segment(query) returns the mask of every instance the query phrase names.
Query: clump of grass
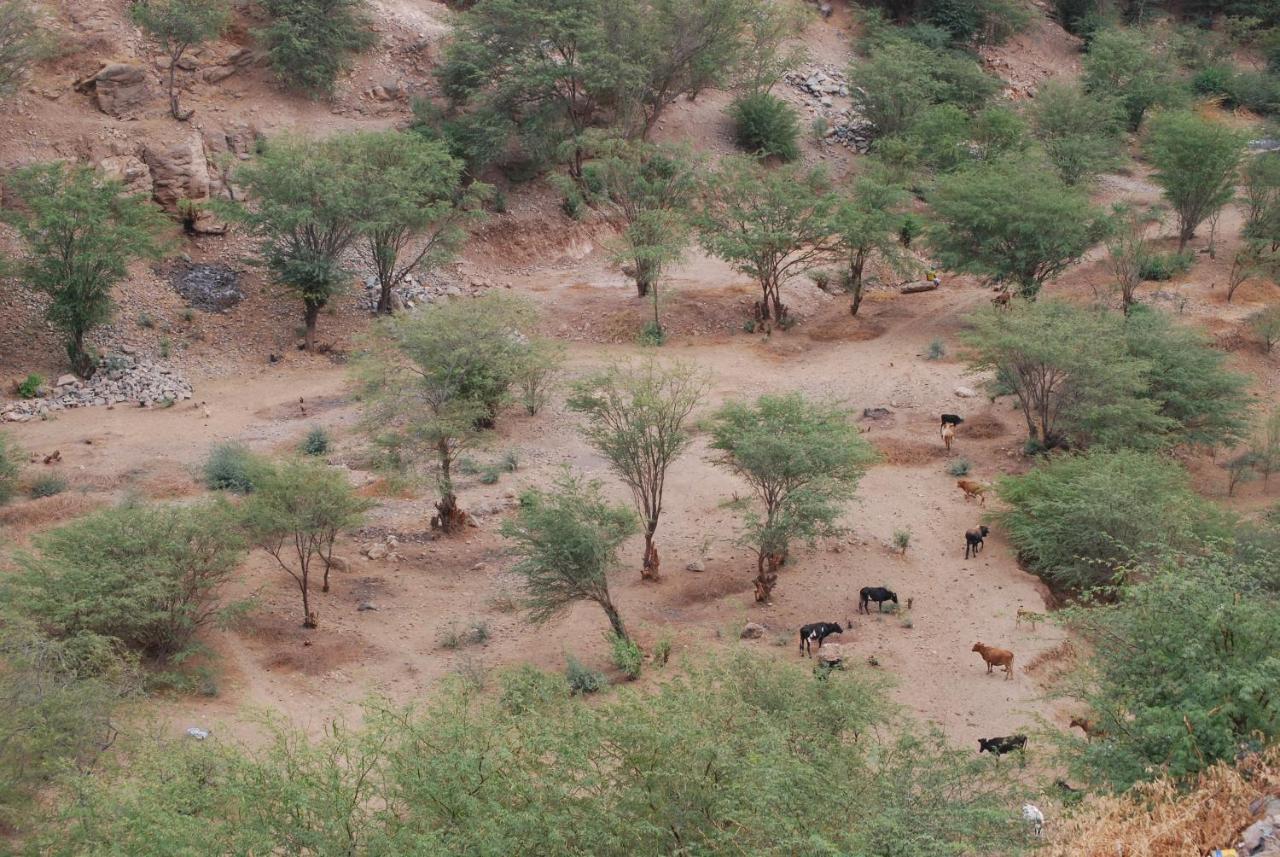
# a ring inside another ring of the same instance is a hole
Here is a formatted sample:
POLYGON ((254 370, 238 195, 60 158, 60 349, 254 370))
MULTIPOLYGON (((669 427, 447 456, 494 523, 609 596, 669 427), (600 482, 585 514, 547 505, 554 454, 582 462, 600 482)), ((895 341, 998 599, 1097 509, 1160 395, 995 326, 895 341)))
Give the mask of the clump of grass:
POLYGON ((519 465, 519 453, 515 450, 507 450, 503 455, 500 461, 500 467, 507 472, 517 472, 519 465))
POLYGON ((480 659, 469 655, 461 655, 454 668, 454 673, 460 677, 466 687, 475 692, 483 691, 488 683, 488 670, 480 659))
POLYGON ((566 679, 571 691, 576 694, 592 694, 597 692, 607 685, 607 679, 602 673, 589 669, 570 654, 566 660, 566 679))
POLYGON ((934 339, 930 344, 926 355, 926 359, 931 360, 937 360, 943 358, 946 354, 946 349, 944 343, 939 339, 934 339))
POLYGON ((672 651, 672 641, 669 636, 664 636, 658 640, 653 649, 653 659, 655 664, 659 666, 665 666, 669 662, 672 651))
POLYGON ((260 466, 258 459, 243 445, 235 443, 223 443, 213 449, 203 468, 204 482, 210 490, 225 490, 243 494, 251 493, 255 488, 256 479, 260 466))
POLYGON ((69 484, 65 478, 57 474, 47 474, 36 478, 29 487, 29 493, 31 497, 36 499, 55 496, 67 490, 69 484))
POLYGON ((653 321, 649 321, 644 326, 638 335, 638 343, 643 346, 652 347, 660 347, 665 343, 666 337, 665 331, 653 321))
POLYGON ((813 282, 815 286, 823 291, 827 291, 832 281, 832 275, 830 271, 825 269, 817 269, 809 273, 809 277, 813 282))
POLYGON ((481 469, 479 464, 472 458, 467 456, 460 457, 456 464, 458 472, 465 476, 474 476, 478 474, 481 469))
POLYGON ((310 429, 300 445, 300 449, 304 454, 312 456, 323 456, 329 452, 331 444, 330 436, 323 427, 316 426, 310 429))
POLYGON ((478 476, 479 480, 482 484, 490 485, 498 483, 502 474, 498 467, 490 465, 483 467, 480 471, 478 476))
POLYGON ((31 373, 17 386, 17 393, 20 398, 27 399, 34 398, 43 382, 43 378, 39 374, 31 373))
POLYGON ((139 314, 137 321, 138 326, 147 329, 151 329, 155 327, 155 321, 148 313, 144 312, 139 314))
POLYGON ((491 609, 501 613, 511 613, 519 610, 520 604, 518 598, 513 594, 506 590, 500 590, 489 599, 488 605, 491 609))
POLYGON ((451 623, 442 631, 438 641, 440 647, 449 650, 456 650, 468 644, 482 644, 489 639, 490 631, 487 623, 482 620, 477 620, 460 627, 455 623, 451 623))
POLYGON ((947 469, 948 474, 955 477, 962 477, 968 475, 971 469, 971 464, 967 459, 961 458, 953 461, 948 464, 947 469))
POLYGON ((607 638, 611 648, 611 654, 613 662, 629 679, 637 679, 641 673, 643 662, 643 656, 638 646, 632 640, 610 633, 607 638))
POLYGON ((158 345, 158 351, 161 359, 167 359, 170 357, 172 348, 170 340, 166 337, 161 339, 158 345))
POLYGON ((901 555, 905 555, 911 541, 912 535, 910 529, 902 529, 894 532, 893 537, 893 544, 899 551, 901 555))

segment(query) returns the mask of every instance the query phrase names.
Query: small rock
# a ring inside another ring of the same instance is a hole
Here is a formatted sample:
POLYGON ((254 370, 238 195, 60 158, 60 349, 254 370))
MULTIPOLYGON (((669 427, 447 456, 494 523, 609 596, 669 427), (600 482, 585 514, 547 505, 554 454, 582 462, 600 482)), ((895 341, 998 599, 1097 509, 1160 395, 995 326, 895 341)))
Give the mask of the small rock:
POLYGON ((78 379, 74 374, 68 374, 60 375, 55 384, 56 387, 63 387, 72 385, 76 383, 78 379))
POLYGON ((374 604, 368 601, 361 601, 358 606, 358 611, 364 612, 369 611, 376 611, 379 609, 374 604))
POLYGON ((740 639, 758 639, 764 636, 766 629, 764 626, 754 622, 750 622, 745 625, 740 634, 740 639))
POLYGON ((192 726, 187 728, 186 733, 188 736, 196 740, 202 741, 208 738, 211 732, 194 726, 192 726))
POLYGON ((966 398, 972 398, 978 395, 976 391, 969 387, 963 386, 957 386, 953 392, 957 397, 966 398))
POLYGON ((705 563, 701 560, 696 560, 686 564, 686 570, 693 572, 701 572, 705 571, 705 563))

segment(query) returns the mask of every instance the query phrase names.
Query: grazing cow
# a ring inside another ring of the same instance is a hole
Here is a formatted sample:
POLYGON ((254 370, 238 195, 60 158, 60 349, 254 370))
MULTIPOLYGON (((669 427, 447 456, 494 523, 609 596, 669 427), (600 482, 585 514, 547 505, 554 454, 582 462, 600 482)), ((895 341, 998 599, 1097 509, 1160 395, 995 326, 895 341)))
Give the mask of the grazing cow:
POLYGON ((1001 309, 1011 309, 1012 292, 1007 291, 1002 291, 991 300, 992 304, 1001 309))
POLYGON ((1019 626, 1022 621, 1028 621, 1031 625, 1033 631, 1035 631, 1037 623, 1044 621, 1046 618, 1044 614, 1033 612, 1018 606, 1016 614, 1015 626, 1019 626))
POLYGON ((979 753, 986 752, 993 754, 997 759, 1002 755, 1016 751, 1024 751, 1027 738, 1024 734, 983 739, 978 739, 979 745, 979 753))
POLYGON ((941 429, 941 436, 947 451, 950 452, 955 436, 955 430, 953 426, 947 425, 941 429))
POLYGON ((843 633, 844 630, 839 623, 821 622, 804 625, 799 630, 800 644, 800 652, 803 657, 807 653, 812 657, 812 644, 815 640, 821 650, 824 639, 833 634, 843 633))
POLYGON ((958 415, 945 413, 941 415, 941 428, 945 428, 948 426, 955 428, 959 425, 964 422, 963 418, 958 415))
POLYGON ((989 528, 985 525, 980 525, 978 528, 967 530, 965 534, 966 542, 966 546, 965 559, 970 558, 970 552, 976 558, 978 552, 983 547, 985 538, 989 533, 989 528))
POLYGON ((986 486, 971 480, 962 479, 957 481, 957 487, 961 489, 964 493, 964 498, 966 501, 973 497, 977 497, 980 501, 980 505, 985 505, 985 496, 986 486))
POLYGON ((986 663, 988 675, 992 673, 995 666, 1002 666, 1006 674, 1005 681, 1013 678, 1013 669, 1014 653, 1005 649, 987 645, 981 642, 976 642, 971 650, 980 654, 986 663))
POLYGON ((1033 832, 1036 837, 1043 837, 1044 816, 1041 810, 1033 804, 1027 803, 1022 806, 1022 817, 1024 821, 1031 825, 1033 832))
POLYGON ((869 601, 875 601, 878 605, 878 612, 883 612, 883 602, 891 601, 897 606, 899 602, 897 594, 885 587, 865 587, 860 590, 859 612, 869 613, 869 601))

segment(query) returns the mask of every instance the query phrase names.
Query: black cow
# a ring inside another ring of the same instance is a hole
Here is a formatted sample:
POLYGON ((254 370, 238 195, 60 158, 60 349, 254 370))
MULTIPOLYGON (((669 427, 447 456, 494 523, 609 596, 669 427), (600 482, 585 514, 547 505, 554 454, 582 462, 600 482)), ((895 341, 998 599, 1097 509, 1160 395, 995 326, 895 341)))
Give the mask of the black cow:
POLYGON ((984 544, 985 537, 989 534, 989 528, 985 525, 981 525, 975 529, 968 530, 965 535, 966 541, 966 546, 965 559, 970 558, 970 552, 975 557, 984 544))
POLYGON ((879 612, 883 612, 883 602, 892 601, 896 606, 899 602, 897 594, 884 587, 865 587, 860 590, 859 612, 869 613, 868 601, 877 601, 879 612))
POLYGON ((1014 735, 1012 736, 997 737, 986 739, 978 739, 979 745, 979 753, 986 752, 991 753, 997 757, 1007 753, 1024 750, 1028 738, 1024 735, 1014 735))
POLYGON ((945 414, 941 414, 941 421, 940 430, 949 425, 954 428, 964 422, 963 418, 957 415, 943 413, 945 414))
POLYGON ((800 652, 803 657, 808 649, 808 654, 812 657, 812 644, 815 640, 821 650, 824 639, 833 634, 843 633, 844 630, 839 623, 821 622, 804 625, 799 631, 800 643, 800 652))

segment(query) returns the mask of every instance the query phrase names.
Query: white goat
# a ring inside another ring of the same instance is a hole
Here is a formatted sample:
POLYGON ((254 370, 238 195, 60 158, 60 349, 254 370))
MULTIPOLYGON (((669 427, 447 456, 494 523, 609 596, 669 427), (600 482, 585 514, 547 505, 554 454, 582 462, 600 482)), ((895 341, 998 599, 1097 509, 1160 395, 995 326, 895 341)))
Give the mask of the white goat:
POLYGON ((1043 837, 1044 816, 1041 810, 1033 804, 1027 803, 1022 806, 1022 816, 1023 820, 1031 824, 1036 837, 1043 837))

